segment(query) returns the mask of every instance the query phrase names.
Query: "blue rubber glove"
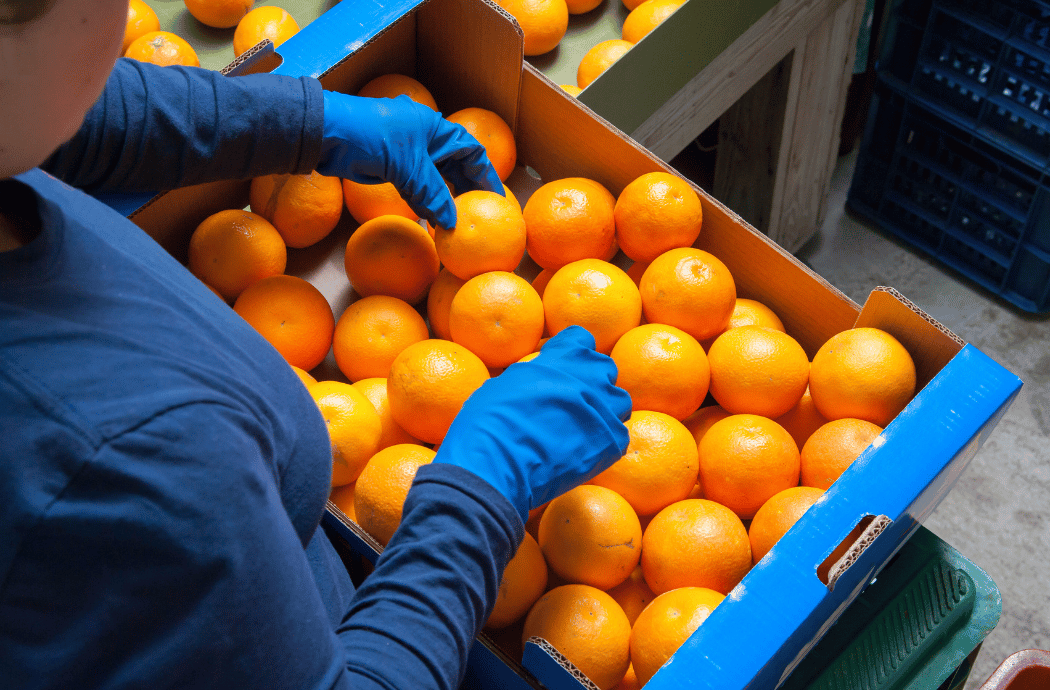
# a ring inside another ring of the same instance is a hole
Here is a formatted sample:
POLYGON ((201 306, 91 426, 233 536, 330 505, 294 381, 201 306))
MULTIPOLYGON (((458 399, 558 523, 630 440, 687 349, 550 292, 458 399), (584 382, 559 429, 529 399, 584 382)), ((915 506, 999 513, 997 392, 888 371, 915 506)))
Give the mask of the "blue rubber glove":
POLYGON ((594 351, 594 337, 582 327, 572 325, 551 338, 532 361, 513 364, 496 378, 489 380, 470 396, 448 431, 433 462, 451 464, 467 469, 490 483, 512 503, 525 523, 530 510, 591 479, 623 456, 630 438, 624 423, 631 413, 631 398, 626 391, 615 386, 617 371, 612 358, 594 351))
POLYGON ((330 91, 324 91, 324 124, 320 160, 315 170, 324 175, 342 177, 363 184, 392 183, 413 210, 432 224, 448 229, 456 226, 456 212, 452 197, 441 175, 448 179, 458 192, 480 189, 504 194, 503 185, 488 159, 483 146, 460 125, 449 122, 428 107, 415 102, 403 95, 394 99, 357 97, 330 91))

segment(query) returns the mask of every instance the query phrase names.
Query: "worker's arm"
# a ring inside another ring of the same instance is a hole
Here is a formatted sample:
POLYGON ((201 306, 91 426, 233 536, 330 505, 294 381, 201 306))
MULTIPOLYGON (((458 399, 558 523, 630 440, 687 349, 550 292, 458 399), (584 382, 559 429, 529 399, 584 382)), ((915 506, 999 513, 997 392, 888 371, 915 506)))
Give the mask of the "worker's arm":
POLYGON ((245 179, 268 174, 317 172, 367 183, 391 181, 419 215, 448 228, 455 224, 455 210, 442 174, 460 190, 479 188, 502 192, 502 187, 481 146, 466 130, 407 98, 370 99, 323 91, 317 79, 263 74, 229 78, 210 70, 186 67, 162 67, 123 58, 118 60, 99 101, 89 110, 78 133, 49 157, 41 167, 72 185, 93 192, 151 192, 222 179, 245 179))

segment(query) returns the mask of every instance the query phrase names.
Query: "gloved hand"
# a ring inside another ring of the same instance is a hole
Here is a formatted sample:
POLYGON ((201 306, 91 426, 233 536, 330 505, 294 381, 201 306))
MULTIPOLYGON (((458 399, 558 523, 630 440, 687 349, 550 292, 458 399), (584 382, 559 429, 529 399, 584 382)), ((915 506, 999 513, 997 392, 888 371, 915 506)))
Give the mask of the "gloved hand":
POLYGON ((394 99, 358 97, 324 90, 324 127, 320 161, 315 169, 323 175, 342 177, 363 184, 392 183, 415 212, 433 224, 447 229, 455 227, 456 212, 452 197, 442 177, 446 177, 458 192, 480 189, 504 194, 502 183, 487 157, 484 147, 461 126, 447 121, 441 115, 403 95, 394 99))
POLYGON ((496 378, 489 380, 469 397, 448 431, 433 462, 457 465, 485 479, 515 506, 524 524, 530 510, 591 479, 623 456, 630 438, 624 423, 631 413, 631 398, 626 391, 615 386, 618 370, 610 357, 596 352, 594 337, 582 327, 572 325, 551 338, 532 361, 513 364, 496 378))

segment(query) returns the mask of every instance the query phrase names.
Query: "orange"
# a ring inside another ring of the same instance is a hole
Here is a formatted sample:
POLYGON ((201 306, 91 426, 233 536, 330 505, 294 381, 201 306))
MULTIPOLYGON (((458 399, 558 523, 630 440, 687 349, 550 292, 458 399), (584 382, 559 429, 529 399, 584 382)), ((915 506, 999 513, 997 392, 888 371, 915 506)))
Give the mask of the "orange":
POLYGON ((357 522, 356 512, 354 504, 354 498, 355 484, 351 483, 343 486, 333 488, 329 498, 343 514, 351 520, 357 522))
POLYGON ((398 444, 379 451, 370 458, 356 481, 354 496, 354 504, 358 524, 381 544, 386 546, 401 521, 403 506, 418 468, 431 462, 436 454, 433 450, 417 444, 398 444))
MULTIPOLYGON (((445 118, 449 121, 461 125, 480 143, 485 147, 486 154, 501 180, 505 181, 515 167, 517 156, 516 145, 512 130, 504 120, 495 112, 477 107, 469 107, 453 113, 445 118)), ((529 0, 540 2, 549 0, 529 0)))
POLYGON ((904 408, 915 394, 916 374, 914 363, 906 348, 890 334, 876 328, 855 328, 832 336, 817 352, 812 362, 810 387, 814 402, 823 416, 830 420, 848 417, 862 419, 884 427, 904 408))
POLYGON ((622 3, 626 9, 630 11, 635 9, 639 5, 646 0, 622 0, 622 3))
POLYGON ((800 401, 808 385, 809 360, 804 350, 795 339, 783 332, 760 326, 743 326, 727 330, 713 342, 708 352, 711 373, 710 392, 721 407, 733 414, 755 414, 776 418, 788 412, 800 401))
POLYGON ((251 184, 249 199, 251 210, 265 218, 273 224, 289 247, 302 248, 316 243, 328 235, 336 226, 341 216, 343 203, 343 194, 340 178, 324 176, 314 171, 307 175, 273 175, 254 178, 251 184))
POLYGON ((560 268, 551 278, 544 291, 543 302, 547 327, 552 336, 570 325, 579 325, 587 329, 595 338, 597 351, 608 354, 622 335, 639 324, 641 316, 641 300, 636 286, 623 271, 614 265, 599 259, 583 259, 560 268))
POLYGON ((531 285, 517 274, 500 271, 493 271, 471 278, 458 290, 451 303, 449 318, 449 328, 453 341, 466 347, 475 354, 490 368, 504 368, 533 352, 542 336, 544 324, 544 313, 542 300, 531 285))
POLYGON ((446 268, 442 268, 430 289, 427 300, 427 311, 429 323, 434 335, 439 339, 452 340, 449 326, 449 317, 452 301, 458 291, 466 282, 453 274, 446 268))
POLYGON ((743 414, 728 417, 713 424, 699 442, 700 478, 705 496, 724 505, 735 512, 743 519, 750 519, 764 503, 775 494, 799 483, 800 463, 799 452, 791 436, 774 421, 757 415, 743 414))
POLYGON ((635 262, 651 262, 665 252, 672 249, 689 247, 695 242, 701 231, 703 214, 699 197, 689 184, 678 176, 664 172, 650 172, 642 175, 630 182, 621 192, 616 201, 615 208, 616 235, 622 251, 635 262))
POLYGON ((452 229, 436 228, 434 237, 438 255, 444 267, 460 278, 466 280, 489 271, 513 271, 522 260, 526 247, 526 225, 521 213, 509 199, 497 193, 480 190, 464 192, 455 198, 457 225, 452 229))
POLYGON ((623 679, 630 664, 630 639, 631 627, 626 615, 615 601, 606 593, 591 586, 579 584, 567 584, 552 589, 539 599, 527 615, 522 634, 523 643, 531 637, 540 637, 548 642, 601 690, 611 690, 623 679))
POLYGON ((288 12, 281 8, 272 6, 262 6, 254 9, 247 13, 239 22, 233 36, 233 43, 234 53, 238 57, 265 39, 269 39, 273 44, 275 48, 283 44, 286 40, 299 31, 299 27, 296 21, 288 12))
POLYGON ((142 0, 130 0, 122 50, 122 54, 126 53, 128 48, 133 41, 144 34, 160 30, 159 17, 151 7, 142 0))
POLYGON ((172 33, 164 31, 152 31, 141 35, 130 43, 124 54, 125 57, 161 66, 180 65, 196 67, 200 66, 199 58, 190 44, 182 38, 172 33))
POLYGON ((728 323, 735 305, 736 295, 735 283, 729 269, 718 259, 706 251, 690 248, 678 248, 667 251, 653 259, 643 275, 639 286, 645 317, 651 323, 662 323, 680 328, 701 342, 723 331, 728 323))
POLYGON ((637 565, 624 582, 608 590, 607 593, 622 607, 632 626, 640 613, 656 596, 645 581, 641 566, 637 565))
POLYGON ((312 375, 300 368, 293 365, 291 365, 293 370, 304 384, 304 386, 308 386, 318 382, 312 375))
POLYGON ((756 513, 749 526, 749 539, 751 544, 753 563, 757 564, 773 547, 776 542, 781 538, 824 493, 824 490, 805 486, 787 488, 771 497, 756 513))
POLYGON ((494 607, 485 624, 487 629, 497 629, 506 627, 523 617, 546 590, 548 578, 548 571, 540 547, 534 538, 526 532, 523 540, 514 556, 508 563, 503 573, 494 607))
POLYGON ((622 29, 622 38, 633 44, 640 40, 677 10, 686 0, 646 0, 630 12, 624 21, 622 29))
POLYGON ((601 183, 579 177, 560 179, 544 184, 530 196, 522 212, 527 229, 527 248, 530 257, 543 268, 558 268, 574 261, 587 258, 606 259, 612 247, 615 236, 615 223, 613 215, 615 199, 601 183))
POLYGON ((637 515, 629 503, 613 490, 601 486, 586 484, 576 487, 550 501, 540 520, 538 542, 549 566, 559 577, 568 582, 586 584, 605 590, 621 584, 638 564, 641 547, 642 531, 637 515))
POLYGON ((640 287, 641 279, 649 265, 649 262, 633 262, 626 272, 632 279, 636 285, 640 287))
POLYGON ((429 90, 419 81, 406 75, 390 73, 375 78, 368 82, 358 91, 357 95, 362 97, 381 98, 394 98, 404 94, 417 103, 428 106, 433 110, 438 111, 437 103, 429 90))
POLYGON ((489 372, 482 361, 462 345, 447 341, 432 339, 408 346, 393 362, 388 380, 388 395, 393 419, 413 436, 427 443, 439 443, 467 398, 489 378, 489 372))
POLYGON ((696 443, 699 444, 701 440, 711 426, 716 422, 731 415, 718 405, 711 405, 701 408, 681 421, 683 424, 690 431, 693 436, 696 443))
POLYGON ((307 371, 317 367, 324 359, 331 347, 335 321, 331 307, 321 292, 306 280, 291 275, 275 275, 253 283, 240 294, 234 305, 234 310, 251 325, 291 364, 307 371))
POLYGON ((223 29, 235 27, 251 9, 255 0, 184 0, 187 9, 198 21, 210 27, 223 29))
POLYGON ((538 533, 539 523, 543 513, 549 503, 549 502, 531 509, 525 524, 525 531, 535 538, 538 538, 538 533))
POLYGON ((801 450, 812 433, 829 421, 817 410, 808 387, 797 404, 785 414, 778 417, 774 420, 787 430, 796 442, 797 447, 801 450))
POLYGON ((631 646, 631 661, 639 683, 644 686, 678 649, 701 625, 724 598, 723 594, 708 588, 688 586, 661 593, 639 617, 632 629, 631 646))
POLYGON ((671 505, 661 511, 652 519, 643 536, 641 565, 646 582, 655 594, 660 594, 685 586, 705 587, 726 594, 742 580, 751 566, 750 545, 745 528, 739 517, 727 507, 708 499, 687 499, 671 505))
POLYGON ((611 39, 598 43, 586 52, 578 67, 577 74, 577 84, 581 89, 585 88, 610 66, 624 55, 633 46, 630 42, 619 39, 611 39))
POLYGON ((188 266, 191 272, 222 295, 227 300, 235 299, 246 287, 260 279, 284 273, 288 256, 286 246, 278 231, 265 219, 257 214, 240 210, 225 210, 212 215, 200 223, 190 238, 188 252, 188 266))
POLYGON ((346 247, 344 264, 347 275, 354 289, 362 296, 385 295, 396 297, 414 305, 424 299, 431 284, 438 275, 440 264, 433 238, 418 224, 398 215, 384 215, 365 222, 351 235, 346 247))
POLYGON ((588 12, 598 6, 602 0, 567 0, 568 10, 570 14, 580 14, 588 12))
POLYGON ((582 90, 579 86, 570 84, 562 84, 558 86, 571 96, 578 97, 582 90))
POLYGON ((365 396, 349 384, 335 381, 322 381, 308 387, 308 391, 317 404, 326 423, 332 447, 333 465, 331 483, 333 487, 346 485, 356 481, 369 460, 378 451, 382 430, 380 416, 365 396))
POLYGON ((614 690, 640 690, 642 686, 637 677, 632 664, 619 684, 615 686, 614 690))
POLYGON ((710 376, 707 356, 697 340, 678 328, 661 324, 644 324, 631 329, 618 340, 610 353, 618 368, 617 385, 631 394, 632 410, 651 410, 665 413, 680 421, 697 410, 707 395, 710 376))
POLYGON ((393 445, 409 443, 421 444, 419 440, 413 437, 395 422, 390 412, 387 390, 387 379, 375 377, 362 379, 353 383, 352 386, 363 394, 373 405, 380 417, 382 429, 379 444, 379 450, 393 445))
POLYGON ((544 292, 549 281, 556 271, 552 269, 543 268, 540 272, 533 280, 531 284, 540 296, 542 298, 544 292))
POLYGON ((420 219, 400 195, 392 183, 370 184, 361 184, 348 179, 342 179, 344 202, 352 217, 360 224, 383 215, 399 215, 413 221, 420 219))
POLYGON ((852 463, 882 432, 882 427, 861 419, 843 418, 828 422, 813 432, 801 450, 801 485, 827 490, 852 463))
POLYGON ((611 489, 621 495, 639 516, 653 515, 672 503, 685 499, 697 482, 699 467, 697 446, 688 429, 674 418, 661 412, 639 410, 633 412, 625 424, 629 432, 629 445, 623 457, 591 480, 591 484, 611 489))
POLYGON ((423 318, 411 305, 400 299, 383 295, 373 295, 354 302, 341 315, 336 326, 333 341, 333 351, 336 363, 342 373, 352 382, 367 378, 386 377, 395 358, 409 345, 429 339, 429 331, 423 318))
POLYGON ((568 27, 569 9, 566 0, 496 0, 498 4, 513 16, 521 28, 524 35, 524 56, 541 55, 554 49, 562 39, 568 27))
POLYGON ((515 207, 520 214, 522 212, 522 208, 519 202, 514 194, 511 189, 504 183, 503 187, 505 198, 511 202, 515 207))
POLYGON ((743 298, 737 298, 727 329, 748 325, 763 326, 779 331, 786 332, 783 323, 773 310, 764 304, 755 300, 743 298))

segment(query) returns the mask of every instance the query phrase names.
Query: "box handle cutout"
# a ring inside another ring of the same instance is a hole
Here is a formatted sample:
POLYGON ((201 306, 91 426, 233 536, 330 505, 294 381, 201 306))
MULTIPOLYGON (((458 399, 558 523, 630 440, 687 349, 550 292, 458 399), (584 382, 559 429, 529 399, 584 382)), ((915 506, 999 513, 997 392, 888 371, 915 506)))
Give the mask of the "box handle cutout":
POLYGON ((827 586, 829 591, 833 591, 836 583, 839 578, 892 522, 886 515, 867 515, 861 519, 851 531, 838 545, 832 552, 817 568, 817 575, 821 582, 827 586))

